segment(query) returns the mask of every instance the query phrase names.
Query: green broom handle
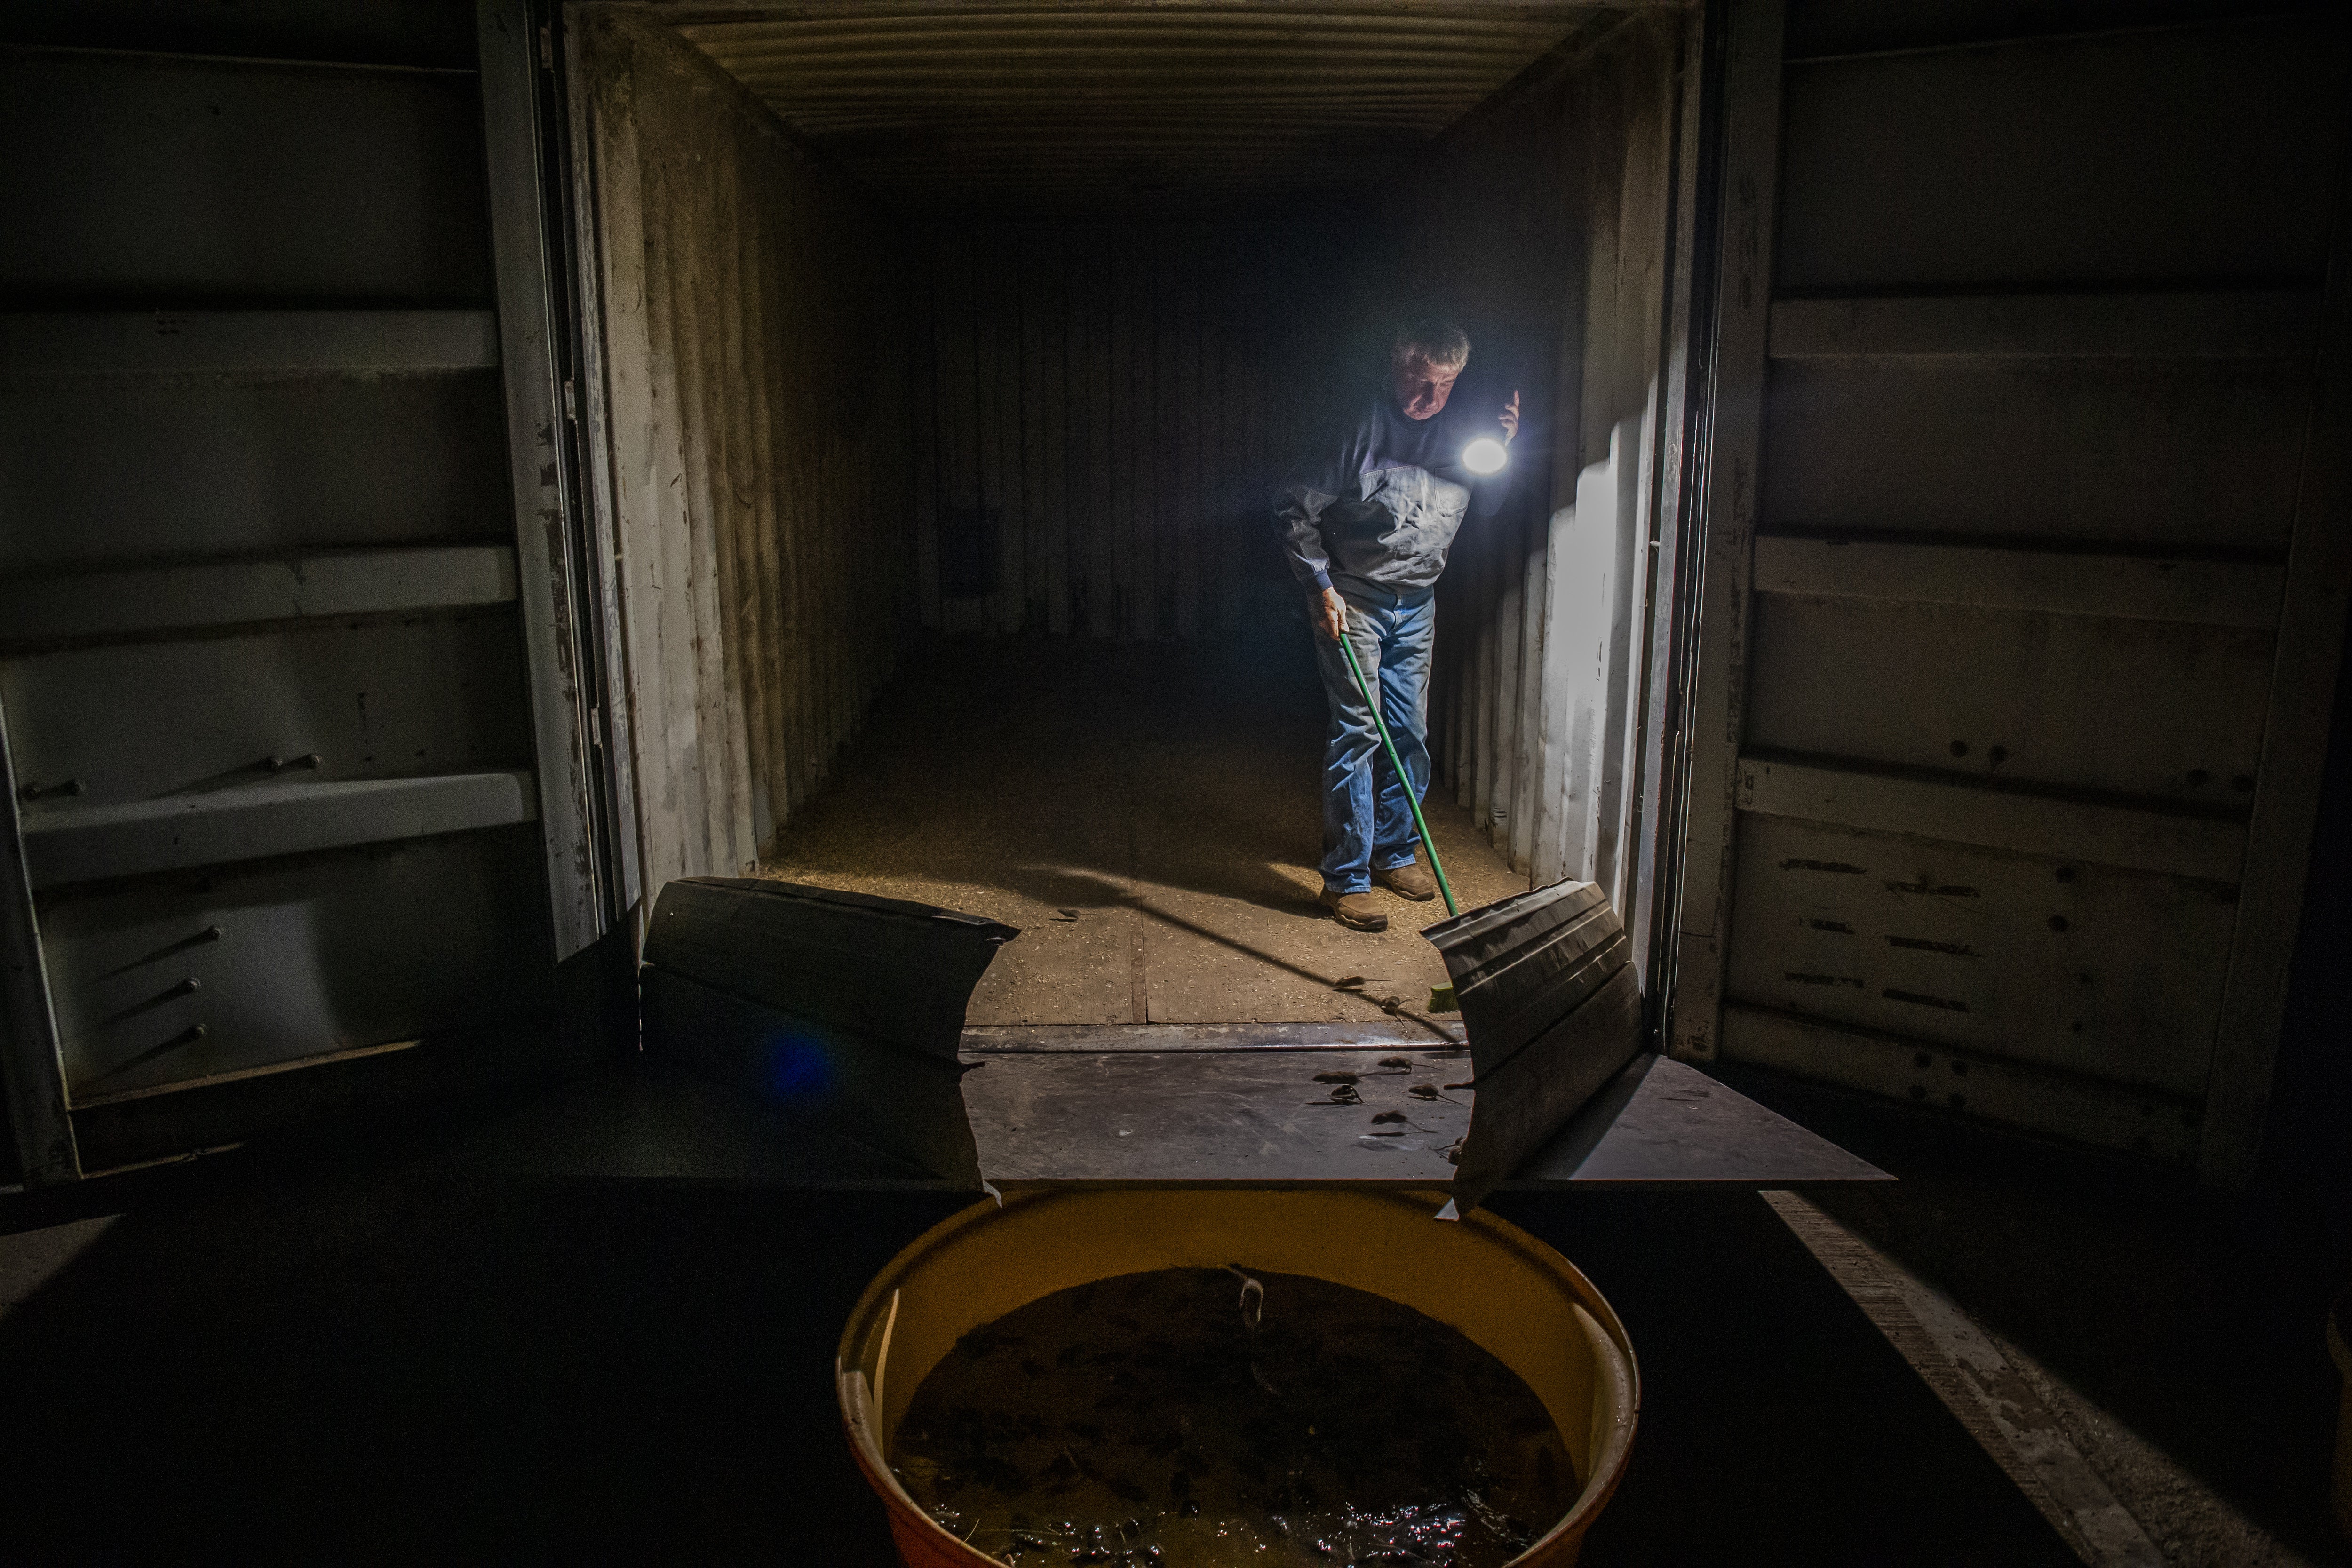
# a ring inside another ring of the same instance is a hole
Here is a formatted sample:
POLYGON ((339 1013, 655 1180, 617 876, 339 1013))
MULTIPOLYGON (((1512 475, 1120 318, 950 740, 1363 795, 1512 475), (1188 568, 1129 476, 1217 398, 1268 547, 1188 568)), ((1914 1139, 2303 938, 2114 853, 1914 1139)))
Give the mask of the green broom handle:
POLYGON ((1461 913, 1412 787, 1381 714, 1381 705, 1375 699, 1350 643, 1343 632, 1339 640, 1393 768, 1404 790, 1420 840, 1429 855, 1432 866, 1450 917, 1461 913))

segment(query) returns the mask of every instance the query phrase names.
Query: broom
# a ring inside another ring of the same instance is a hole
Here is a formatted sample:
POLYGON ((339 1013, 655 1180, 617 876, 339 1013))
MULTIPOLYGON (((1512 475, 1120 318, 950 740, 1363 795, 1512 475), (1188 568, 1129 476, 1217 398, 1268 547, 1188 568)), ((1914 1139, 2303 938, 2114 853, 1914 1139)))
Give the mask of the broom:
MULTIPOLYGON (((1419 839, 1428 857, 1450 918, 1461 912, 1412 786, 1382 717, 1381 707, 1374 696, 1349 640, 1344 635, 1338 639, 1394 771, 1403 788, 1419 839)), ((1430 1004, 1431 1011, 1454 1011, 1456 1005, 1454 986, 1450 984, 1433 988, 1430 1004)))

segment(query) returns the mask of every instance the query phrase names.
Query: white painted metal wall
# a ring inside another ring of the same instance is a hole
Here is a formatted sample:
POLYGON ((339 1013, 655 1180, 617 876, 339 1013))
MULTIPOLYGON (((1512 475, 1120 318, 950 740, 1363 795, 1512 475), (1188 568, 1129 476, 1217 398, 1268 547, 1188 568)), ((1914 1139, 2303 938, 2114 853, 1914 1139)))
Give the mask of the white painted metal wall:
POLYGON ((1423 176, 1433 219, 1419 244, 1429 289, 1454 296, 1522 382, 1528 417, 1515 457, 1520 487, 1503 515, 1466 529, 1440 593, 1439 754, 1454 794, 1537 886, 1567 878, 1601 882, 1621 911, 1635 903, 1656 539, 1672 503, 1661 447, 1679 420, 1673 254, 1685 58, 1696 42, 1693 18, 1645 15, 1584 39, 1449 141, 1423 176))

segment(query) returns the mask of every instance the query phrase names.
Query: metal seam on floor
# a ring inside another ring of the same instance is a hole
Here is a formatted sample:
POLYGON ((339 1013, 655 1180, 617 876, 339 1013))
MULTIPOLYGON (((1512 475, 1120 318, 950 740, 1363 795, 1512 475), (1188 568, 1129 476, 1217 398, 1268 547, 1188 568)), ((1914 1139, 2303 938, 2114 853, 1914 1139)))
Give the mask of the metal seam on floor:
POLYGON ((2000 1349, 1958 1307, 1795 1193, 1768 1190, 1759 1194, 2085 1563, 2095 1568, 2164 1568, 2167 1559, 2135 1516, 2121 1503, 2000 1349))
POLYGON ((961 1049, 968 1053, 1073 1051, 1091 1053, 1127 1051, 1163 1052, 1386 1047, 1405 1050, 1458 1052, 1465 1044, 1460 1036, 1445 1031, 1433 1041, 1418 1023, 1337 1022, 1047 1025, 968 1025, 961 1035, 961 1049))

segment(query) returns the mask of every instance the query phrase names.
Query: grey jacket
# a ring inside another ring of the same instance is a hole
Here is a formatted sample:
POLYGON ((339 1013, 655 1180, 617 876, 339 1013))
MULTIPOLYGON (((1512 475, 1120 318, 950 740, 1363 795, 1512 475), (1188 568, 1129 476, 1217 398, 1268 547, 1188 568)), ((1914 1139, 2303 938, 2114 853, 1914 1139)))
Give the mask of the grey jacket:
POLYGON ((1453 541, 1466 516, 1492 516, 1507 498, 1511 469, 1486 479, 1475 479, 1459 466, 1461 446, 1485 426, 1455 402, 1427 421, 1409 420, 1384 389, 1363 400, 1349 426, 1285 487, 1277 509, 1286 558, 1296 577, 1307 586, 1404 595, 1433 587, 1441 575, 1453 541))

